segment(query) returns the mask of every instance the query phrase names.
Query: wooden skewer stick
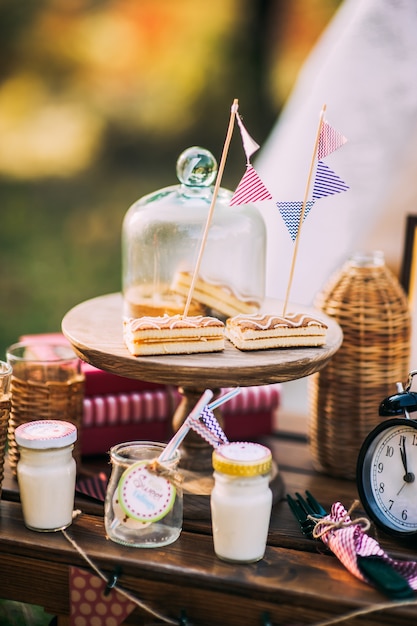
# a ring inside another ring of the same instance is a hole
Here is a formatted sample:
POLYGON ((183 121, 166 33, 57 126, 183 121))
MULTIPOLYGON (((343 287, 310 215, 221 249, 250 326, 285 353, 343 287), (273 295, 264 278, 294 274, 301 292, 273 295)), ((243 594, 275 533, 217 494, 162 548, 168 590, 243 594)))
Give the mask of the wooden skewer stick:
POLYGON ((287 288, 283 311, 282 316, 285 316, 288 303, 291 286, 292 284, 298 248, 301 230, 304 218, 308 195, 317 152, 324 115, 327 106, 324 104, 321 111, 314 147, 305 191, 299 223, 297 235, 294 247, 289 280, 287 288))
POLYGON ((187 316, 199 271, 205 246, 207 239, 210 226, 219 189, 220 189, 221 181, 231 140, 233 132, 235 117, 238 110, 238 100, 235 99, 232 105, 230 118, 226 137, 217 176, 210 207, 205 227, 195 268, 183 313, 183 317, 187 316))

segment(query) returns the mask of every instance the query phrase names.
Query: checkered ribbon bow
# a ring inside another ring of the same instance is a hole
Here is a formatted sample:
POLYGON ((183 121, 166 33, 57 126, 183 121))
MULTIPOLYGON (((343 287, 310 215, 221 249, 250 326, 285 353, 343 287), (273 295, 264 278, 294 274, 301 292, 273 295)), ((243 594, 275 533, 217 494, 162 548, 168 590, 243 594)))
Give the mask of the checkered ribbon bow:
POLYGON ((371 582, 364 572, 366 562, 376 558, 403 578, 408 586, 409 593, 402 591, 407 595, 412 594, 412 590, 417 590, 417 562, 395 560, 389 557, 380 546, 376 540, 364 532, 369 528, 369 521, 365 518, 360 518, 356 520, 351 519, 350 514, 354 506, 348 512, 339 501, 332 505, 330 514, 320 519, 314 520, 317 522, 313 532, 314 538, 322 540, 336 556, 345 567, 355 576, 365 582, 371 582))

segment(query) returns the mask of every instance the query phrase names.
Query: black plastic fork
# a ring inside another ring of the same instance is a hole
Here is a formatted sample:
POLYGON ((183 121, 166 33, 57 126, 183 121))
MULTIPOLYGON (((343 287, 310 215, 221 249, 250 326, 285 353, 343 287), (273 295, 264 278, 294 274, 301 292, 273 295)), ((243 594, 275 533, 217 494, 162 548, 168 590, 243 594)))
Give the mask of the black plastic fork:
POLYGON ((328 514, 324 507, 319 503, 309 491, 305 491, 307 497, 303 497, 300 493, 296 492, 294 497, 287 495, 287 501, 292 511, 300 526, 302 533, 309 538, 313 539, 313 531, 316 523, 313 518, 315 519, 324 517, 328 514))
MULTIPOLYGON (((396 571, 390 563, 382 559, 378 556, 365 556, 357 555, 357 564, 365 578, 381 592, 390 597, 396 599, 406 599, 414 596, 414 592, 407 580, 396 571)), ((324 517, 328 514, 326 510, 309 491, 306 491, 304 497, 296 491, 294 498, 287 493, 287 500, 290 507, 301 528, 302 533, 309 538, 314 539, 313 531, 316 523, 313 518, 317 519, 324 517)))

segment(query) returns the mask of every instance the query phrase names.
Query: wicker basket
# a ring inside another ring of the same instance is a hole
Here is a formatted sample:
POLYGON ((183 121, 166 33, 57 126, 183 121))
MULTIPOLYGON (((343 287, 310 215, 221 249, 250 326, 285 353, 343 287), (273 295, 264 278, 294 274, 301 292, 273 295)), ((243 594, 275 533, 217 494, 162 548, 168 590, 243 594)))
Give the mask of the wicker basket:
POLYGON ((81 442, 84 388, 84 375, 80 374, 68 381, 49 381, 45 383, 23 380, 12 375, 11 388, 12 397, 10 417, 8 428, 8 451, 11 470, 15 475, 19 454, 14 434, 16 428, 20 425, 30 421, 46 419, 57 419, 67 421, 77 426, 77 441, 74 448, 74 456, 79 470, 81 466, 81 442))
POLYGON ((7 434, 7 430, 9 422, 11 403, 10 398, 5 397, 0 395, 0 496, 1 498, 3 480, 4 476, 4 465, 6 450, 7 434))
POLYGON ((357 457, 364 438, 381 420, 378 414, 379 405, 382 400, 396 391, 396 383, 406 381, 409 369, 411 322, 407 298, 397 279, 385 265, 382 253, 374 253, 368 256, 356 256, 349 260, 318 297, 316 307, 335 318, 343 330, 343 345, 325 368, 311 377, 309 383, 309 397, 311 413, 309 435, 311 451, 315 468, 330 475, 351 479, 355 478, 357 457))

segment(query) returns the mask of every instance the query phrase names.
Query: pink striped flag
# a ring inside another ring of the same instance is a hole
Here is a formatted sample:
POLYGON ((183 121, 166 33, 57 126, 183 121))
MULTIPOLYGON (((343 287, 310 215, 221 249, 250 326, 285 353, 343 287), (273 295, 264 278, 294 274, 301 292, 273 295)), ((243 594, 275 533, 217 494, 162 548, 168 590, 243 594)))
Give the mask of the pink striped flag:
POLYGON ((329 155, 347 142, 347 140, 340 132, 336 130, 325 121, 323 121, 320 132, 318 148, 318 154, 317 152, 318 159, 322 159, 329 155))
POLYGON ((272 195, 267 189, 252 165, 248 164, 246 171, 234 193, 230 202, 230 206, 232 206, 259 201, 272 199, 272 195))

